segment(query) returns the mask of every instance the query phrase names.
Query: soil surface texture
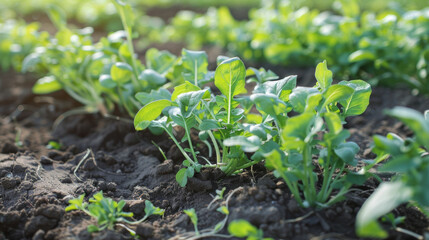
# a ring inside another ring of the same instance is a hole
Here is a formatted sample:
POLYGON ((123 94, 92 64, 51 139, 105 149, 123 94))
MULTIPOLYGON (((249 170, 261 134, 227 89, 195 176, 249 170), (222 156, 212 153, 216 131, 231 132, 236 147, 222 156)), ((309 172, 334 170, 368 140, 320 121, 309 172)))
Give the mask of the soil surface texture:
MULTIPOLYGON (((126 201, 124 210, 133 212, 135 220, 144 216, 144 200, 150 200, 155 206, 165 209, 165 216, 151 216, 147 221, 132 227, 141 239, 188 239, 194 228, 189 218, 182 210, 194 208, 199 218, 198 229, 214 229, 217 223, 223 220, 224 216, 215 210, 221 205, 228 204, 230 214, 228 220, 245 219, 264 231, 264 236, 276 239, 357 239, 354 228, 356 214, 363 203, 379 184, 371 178, 362 186, 355 186, 348 194, 346 200, 324 210, 301 209, 293 199, 283 180, 276 178, 261 164, 232 177, 223 177, 221 172, 214 170, 204 170, 191 179, 185 188, 180 187, 175 179, 175 174, 180 168, 182 159, 173 142, 163 135, 156 136, 147 131, 135 132, 131 123, 102 117, 98 115, 76 115, 65 118, 56 128, 52 128, 54 122, 62 113, 79 106, 63 92, 45 96, 36 96, 31 93, 31 87, 35 80, 32 76, 9 73, 1 73, 0 81, 0 239, 132 239, 129 233, 122 228, 90 234, 86 228, 95 221, 80 211, 64 212, 69 200, 85 193, 85 201, 102 189, 105 196, 126 201), (226 187, 224 200, 213 201, 215 191, 226 187), (58 151, 46 148, 49 141, 59 142, 62 146, 58 151), (152 141, 159 145, 166 154, 166 161, 152 141)), ((401 123, 382 114, 384 109, 400 105, 423 111, 429 108, 429 99, 421 96, 413 96, 408 89, 373 88, 369 109, 362 115, 347 119, 352 141, 358 143, 361 148, 358 159, 371 159, 375 158, 370 149, 373 135, 393 132, 403 136, 411 136, 412 132, 401 123)), ((422 235, 428 231, 429 221, 416 210, 403 205, 393 211, 396 215, 407 216, 401 227, 422 235)), ((288 74, 299 74, 298 86, 314 81, 314 69, 289 69, 288 74)), ((391 230, 389 239, 413 239, 408 236, 391 230)), ((222 239, 217 237, 210 237, 206 239, 222 239)), ((220 233, 227 234, 226 228, 220 233)))

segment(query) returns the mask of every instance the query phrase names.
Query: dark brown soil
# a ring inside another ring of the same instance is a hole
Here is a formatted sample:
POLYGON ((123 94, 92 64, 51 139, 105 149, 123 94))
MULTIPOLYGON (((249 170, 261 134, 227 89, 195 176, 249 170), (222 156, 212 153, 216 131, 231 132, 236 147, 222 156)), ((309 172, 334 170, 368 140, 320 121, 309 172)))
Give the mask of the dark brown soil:
MULTIPOLYGON (((181 166, 177 150, 165 136, 155 136, 146 131, 136 133, 131 124, 94 115, 78 115, 67 118, 55 129, 51 129, 54 120, 62 113, 77 105, 62 93, 46 97, 34 96, 31 92, 32 77, 10 73, 0 75, 1 86, 0 93, 0 239, 128 239, 131 235, 120 229, 92 234, 87 233, 86 227, 95 221, 78 211, 64 213, 68 200, 84 193, 86 200, 101 189, 106 196, 119 200, 124 199, 127 203, 125 210, 134 212, 136 220, 143 216, 144 200, 150 200, 153 204, 166 210, 164 217, 150 217, 147 222, 139 225, 136 229, 142 239, 180 239, 181 234, 194 230, 192 224, 187 216, 183 213, 184 209, 195 208, 199 218, 199 230, 212 228, 224 217, 216 209, 222 201, 216 202, 208 209, 216 190, 226 187, 226 196, 235 192, 228 203, 230 212, 229 220, 246 219, 264 231, 264 236, 279 239, 357 239, 354 230, 354 219, 360 207, 377 185, 372 179, 363 186, 355 186, 346 200, 327 209, 311 213, 310 209, 301 209, 292 198, 283 181, 276 178, 261 165, 255 166, 252 173, 250 169, 236 176, 224 178, 216 171, 204 171, 189 182, 186 188, 182 188, 175 182, 175 174, 181 166), (59 150, 50 150, 45 147, 50 140, 56 140, 64 146, 59 150), (151 141, 155 141, 166 153, 169 160, 165 161, 151 141), (17 134, 22 145, 16 146, 17 134), (82 160, 82 166, 74 173, 75 169, 82 160)), ((375 88, 372 95, 370 106, 364 115, 349 119, 347 126, 352 134, 351 140, 356 141, 361 147, 360 158, 373 158, 370 148, 372 135, 393 132, 406 136, 412 134, 402 124, 382 115, 383 109, 399 105, 411 107, 423 111, 429 106, 429 98, 413 96, 408 90, 375 88)), ((408 217, 402 227, 420 234, 428 231, 429 222, 416 210, 402 206, 393 212, 408 217)), ((299 69, 300 83, 308 83, 314 70, 299 69)), ((405 235, 391 231, 391 239, 410 239, 405 235)))

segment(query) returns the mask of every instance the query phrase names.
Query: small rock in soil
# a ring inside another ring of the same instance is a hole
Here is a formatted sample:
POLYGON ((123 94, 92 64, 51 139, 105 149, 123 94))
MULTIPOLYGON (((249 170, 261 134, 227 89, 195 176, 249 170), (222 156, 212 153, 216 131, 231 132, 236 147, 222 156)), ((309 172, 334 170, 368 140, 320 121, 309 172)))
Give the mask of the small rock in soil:
POLYGON ((62 216, 64 212, 63 208, 57 205, 46 205, 48 206, 41 207, 37 209, 35 215, 42 215, 48 218, 53 219, 60 219, 62 216))
POLYGON ((139 215, 143 214, 143 210, 145 209, 145 201, 143 200, 132 200, 128 202, 129 206, 129 210, 135 214, 135 215, 139 215))
POLYGON ((156 172, 158 175, 169 174, 167 173, 172 173, 174 169, 174 165, 172 160, 170 159, 167 160, 160 164, 156 167, 156 172))
POLYGON ((39 229, 45 230, 46 231, 53 228, 57 225, 58 220, 56 219, 51 219, 44 216, 34 216, 36 217, 32 217, 25 225, 24 231, 26 236, 30 237, 34 235, 39 229))
POLYGON ((44 239, 45 233, 46 232, 40 229, 34 234, 34 235, 32 239, 33 240, 44 240, 45 238, 44 239))
POLYGON ((42 156, 40 160, 40 163, 46 165, 51 165, 53 163, 53 159, 50 158, 46 156, 42 156))
POLYGON ((18 211, 12 211, 8 212, 0 212, 0 229, 3 229, 3 227, 12 227, 17 225, 20 221, 20 215, 18 211))
POLYGON ((6 142, 3 146, 1 152, 2 153, 6 154, 13 153, 17 153, 19 149, 18 148, 16 145, 9 142, 6 142))
POLYGON ((123 236, 119 233, 115 231, 110 230, 107 230, 100 232, 100 234, 99 234, 92 239, 97 240, 107 240, 105 239, 114 240, 119 240, 123 239, 123 236))
POLYGON ((212 190, 213 187, 211 182, 209 181, 204 181, 194 177, 189 179, 188 178, 187 188, 191 190, 191 191, 198 192, 212 190))
POLYGON ((257 185, 262 187, 265 186, 269 188, 273 189, 277 186, 276 185, 272 178, 272 174, 271 173, 267 173, 269 174, 266 174, 258 180, 258 181, 257 185))
POLYGON ((60 152, 56 151, 51 151, 48 153, 48 157, 56 161, 64 161, 64 157, 63 156, 60 152))
POLYGON ((295 199, 290 199, 287 205, 287 207, 288 211, 292 213, 297 212, 301 209, 300 208, 298 204, 295 199))
POLYGON ((116 191, 117 187, 117 184, 113 182, 109 182, 107 185, 107 190, 112 192, 116 191))
POLYGON ((15 188, 20 182, 22 180, 18 177, 5 177, 0 180, 0 181, 4 189, 6 190, 15 188))
POLYGON ((180 162, 183 158, 183 157, 178 147, 174 144, 169 148, 169 149, 166 155, 167 157, 167 158, 171 159, 175 162, 180 162))
POLYGON ((139 140, 136 134, 134 133, 128 133, 124 138, 124 143, 129 146, 137 144, 139 141, 139 140))
POLYGON ((72 183, 72 179, 68 176, 64 176, 66 177, 62 177, 60 180, 61 183, 72 183))
POLYGON ((33 183, 29 182, 31 181, 26 181, 26 180, 22 182, 20 186, 21 188, 21 189, 25 190, 29 190, 33 188, 33 183))
POLYGON ((149 238, 153 236, 154 228, 153 226, 147 223, 142 223, 138 225, 137 224, 136 232, 138 235, 144 238, 149 238))

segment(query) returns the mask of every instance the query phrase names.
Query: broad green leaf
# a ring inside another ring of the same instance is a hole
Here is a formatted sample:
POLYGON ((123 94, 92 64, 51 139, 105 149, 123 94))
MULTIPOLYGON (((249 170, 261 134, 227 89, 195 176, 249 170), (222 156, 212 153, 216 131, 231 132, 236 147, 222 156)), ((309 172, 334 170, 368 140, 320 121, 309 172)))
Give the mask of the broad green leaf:
POLYGON ((366 109, 369 104, 369 101, 371 93, 371 86, 367 82, 360 80, 354 80, 350 81, 341 81, 338 85, 343 85, 351 87, 354 91, 349 98, 342 100, 339 102, 343 107, 342 117, 343 116, 345 117, 359 115, 363 113, 366 109))
POLYGON ((186 186, 187 182, 187 177, 188 179, 187 173, 187 169, 185 168, 183 168, 179 170, 176 175, 176 180, 181 187, 182 187, 186 186))
POLYGON ((155 48, 151 48, 146 51, 146 62, 147 68, 152 69, 153 69, 161 74, 165 74, 166 73, 172 68, 176 61, 177 57, 169 52, 165 50, 161 51, 155 48))
POLYGON ((131 79, 132 75, 132 67, 126 63, 122 62, 117 62, 113 65, 112 66, 110 72, 111 78, 112 76, 113 81, 120 83, 124 83, 131 79))
POLYGON ((230 115, 233 107, 233 97, 239 94, 246 93, 245 84, 245 80, 246 72, 245 67, 243 63, 240 59, 235 57, 224 61, 216 68, 215 77, 215 83, 216 87, 220 90, 222 94, 226 96, 227 102, 226 110, 228 115, 227 119, 227 123, 230 123, 231 117, 230 115))
POLYGON ((371 61, 376 59, 376 56, 371 51, 365 50, 357 50, 349 55, 348 60, 351 63, 360 61, 365 60, 369 60, 371 61))
POLYGON ((208 62, 208 57, 205 51, 194 51, 183 49, 182 52, 182 64, 185 69, 188 70, 187 73, 183 73, 186 80, 191 82, 195 85, 198 86, 199 84, 199 80, 203 80, 207 72, 208 62))
POLYGON ((144 92, 140 92, 135 95, 135 97, 138 101, 144 105, 145 105, 153 101, 164 99, 169 100, 171 99, 171 94, 168 90, 164 88, 161 88, 157 90, 151 90, 151 92, 150 93, 144 92))
POLYGON ((359 147, 356 143, 352 142, 345 142, 347 143, 342 143, 335 148, 334 151, 337 156, 346 163, 350 165, 355 166, 357 163, 357 161, 355 161, 355 155, 359 152, 360 148, 359 147))
POLYGON ((374 146, 375 144, 375 149, 384 153, 387 153, 395 156, 400 154, 401 152, 401 146, 403 145, 403 141, 396 139, 390 139, 383 136, 378 135, 374 135, 376 136, 373 136, 374 146))
POLYGON ((146 69, 142 71, 142 72, 139 76, 139 80, 142 81, 146 81, 151 85, 153 85, 158 86, 163 84, 167 81, 165 77, 152 69, 146 69))
POLYGON ((317 89, 313 88, 305 87, 298 87, 294 89, 293 88, 292 92, 289 97, 289 100, 293 107, 293 110, 297 112, 302 113, 305 111, 307 104, 307 98, 311 95, 316 94, 320 94, 320 93, 317 89))
POLYGON ((159 208, 160 207, 155 207, 149 200, 145 200, 145 210, 144 210, 146 215, 150 216, 151 215, 162 215, 164 214, 164 210, 159 208))
POLYGON ((332 77, 333 75, 331 71, 327 69, 327 64, 326 60, 321 63, 318 64, 316 68, 315 76, 317 80, 319 86, 322 90, 322 92, 327 89, 331 86, 333 80, 332 77))
POLYGON ((336 135, 337 135, 341 132, 343 128, 340 117, 339 118, 338 114, 331 112, 326 112, 324 115, 325 121, 327 125, 330 132, 336 135))
POLYGON ((415 168, 419 165, 420 159, 421 158, 415 158, 417 157, 412 158, 404 154, 405 155, 400 155, 399 157, 395 157, 391 159, 377 169, 378 171, 383 172, 389 172, 404 173, 411 170, 411 169, 415 168))
POLYGON ((170 117, 174 122, 175 123, 184 128, 188 130, 195 126, 196 124, 195 116, 191 115, 187 117, 183 115, 182 111, 177 107, 171 107, 173 108, 169 109, 168 113, 170 117))
POLYGON ((205 94, 206 94, 207 90, 198 90, 200 91, 195 91, 183 93, 178 96, 176 100, 177 104, 178 103, 181 110, 182 114, 184 114, 184 117, 188 118, 193 112, 196 108, 205 94))
POLYGON ((161 113, 163 109, 167 107, 172 105, 171 101, 164 99, 160 100, 154 101, 146 105, 139 110, 134 119, 134 126, 136 130, 143 130, 148 127, 151 121, 156 119, 161 113))
MULTIPOLYGON (((185 83, 175 87, 171 97, 172 102, 173 101, 177 100, 176 99, 180 94, 194 91, 198 91, 202 89, 199 87, 189 82, 185 82, 185 83)), ((206 93, 206 95, 204 95, 204 98, 208 98, 210 97, 210 93, 206 93)))
POLYGON ((26 72, 38 64, 41 60, 41 55, 38 53, 32 53, 25 57, 22 63, 21 72, 25 73, 26 72))
POLYGON ((298 138, 302 140, 304 140, 307 136, 310 131, 313 124, 314 123, 315 115, 311 113, 303 113, 303 114, 289 118, 286 123, 286 126, 283 131, 283 137, 285 138, 289 137, 298 138))
POLYGON ((106 74, 104 74, 99 77, 99 81, 101 85, 102 86, 106 88, 115 88, 117 85, 118 84, 114 81, 113 80, 110 75, 106 74))
POLYGON ((272 117, 276 119, 278 114, 286 113, 286 106, 284 102, 279 99, 277 95, 271 94, 262 94, 258 93, 256 94, 252 94, 250 98, 254 103, 259 112, 263 112, 270 115, 272 117))
POLYGON ((205 131, 210 130, 219 129, 220 127, 217 121, 213 119, 204 119, 199 126, 200 130, 205 131))
POLYGON ((415 134, 417 141, 428 150, 429 146, 429 124, 421 113, 415 110, 409 108, 401 107, 396 107, 392 109, 385 112, 388 115, 394 117, 398 119, 407 125, 415 134))
POLYGON ((326 106, 332 103, 343 101, 350 98, 354 91, 351 87, 343 85, 337 85, 339 84, 330 86, 324 94, 325 99, 324 106, 326 106))
POLYGON ((232 235, 236 237, 240 237, 242 238, 246 237, 250 235, 254 235, 258 233, 258 229, 247 221, 245 220, 234 220, 236 221, 232 221, 228 226, 228 232, 232 235))
POLYGON ((398 181, 394 182, 385 182, 381 183, 375 191, 366 201, 361 208, 358 214, 357 213, 356 224, 357 234, 361 237, 387 237, 387 234, 379 231, 368 231, 368 229, 377 230, 377 226, 376 220, 380 217, 388 213, 401 204, 407 202, 412 198, 413 192, 411 188, 407 186, 402 182, 398 181))
POLYGON ((54 92, 62 89, 62 87, 60 83, 58 82, 54 76, 45 76, 45 77, 38 79, 32 89, 33 93, 38 94, 46 94, 54 92))

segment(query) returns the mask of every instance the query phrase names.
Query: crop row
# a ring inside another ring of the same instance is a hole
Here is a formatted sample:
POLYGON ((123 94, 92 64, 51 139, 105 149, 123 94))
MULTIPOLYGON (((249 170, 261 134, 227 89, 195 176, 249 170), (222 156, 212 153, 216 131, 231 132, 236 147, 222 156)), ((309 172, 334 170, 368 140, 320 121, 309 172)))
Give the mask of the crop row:
MULTIPOLYGON (((146 52, 144 65, 137 57, 132 42, 134 21, 131 7, 118 0, 113 1, 122 21, 124 30, 112 33, 96 42, 91 37, 91 29, 71 30, 56 9, 51 9, 50 16, 58 30, 54 38, 38 32, 34 26, 13 25, 14 29, 24 29, 17 35, 10 35, 18 38, 24 34, 45 36, 28 48, 33 53, 22 52, 21 57, 27 54, 22 63, 20 57, 13 61, 15 69, 33 72, 42 76, 33 87, 34 94, 45 94, 64 89, 72 98, 82 103, 83 107, 64 113, 59 119, 78 113, 99 113, 104 116, 111 116, 119 111, 121 116, 128 115, 133 117, 136 130, 148 129, 155 134, 166 133, 177 146, 183 156, 182 168, 176 173, 176 181, 182 186, 203 168, 219 168, 226 176, 236 174, 257 163, 262 163, 278 177, 283 179, 300 206, 304 208, 324 208, 342 200, 353 184, 361 184, 371 177, 381 180, 368 169, 391 157, 379 170, 398 172, 391 182, 382 183, 364 205, 357 217, 357 233, 361 236, 386 237, 387 233, 378 225, 377 220, 401 204, 409 201, 426 213, 429 205, 429 192, 425 191, 429 175, 429 161, 427 152, 429 140, 429 114, 422 115, 416 111, 404 108, 394 108, 386 113, 404 122, 416 135, 405 140, 393 134, 374 137, 374 152, 378 158, 368 161, 361 161, 365 166, 358 172, 351 171, 349 166, 356 166, 359 161, 356 157, 360 147, 355 143, 346 140, 351 135, 343 126, 349 117, 362 114, 368 106, 371 92, 371 85, 361 80, 342 81, 333 85, 333 74, 328 68, 325 60, 317 65, 315 75, 317 81, 314 87, 301 87, 296 85, 296 76, 280 78, 272 72, 264 69, 246 68, 239 58, 218 57, 216 71, 208 70, 208 58, 206 52, 183 50, 180 58, 168 52, 151 49, 146 52), (197 151, 195 146, 200 143, 205 144, 209 150, 206 155, 197 151), (254 90, 249 90, 245 82, 254 82, 254 90), (181 128, 185 135, 178 139, 177 128, 181 128), (319 179, 314 169, 321 169, 323 177, 319 179), (198 139, 191 136, 197 133, 198 139)), ((122 212, 123 202, 116 202, 97 194, 90 200, 91 204, 83 203, 83 196, 71 201, 67 210, 81 210, 98 219, 99 227, 92 226, 88 229, 92 231, 113 227, 117 223, 124 227, 135 222, 125 220, 133 214, 122 212)), ((261 238, 262 232, 245 222, 234 222, 229 230, 234 236, 261 238), (244 234, 236 230, 243 227, 250 230, 244 234)), ((146 202, 146 217, 152 214, 162 215, 163 211, 146 202)), ((195 226, 195 234, 199 236, 195 211, 187 210, 188 214, 195 226)), ((225 226, 226 220, 218 224, 210 234, 216 234, 225 226)), ((229 210, 225 207, 218 210, 228 218, 229 210)), ((218 192, 218 199, 222 198, 223 192, 218 192)))
POLYGON ((249 61, 268 62, 276 65, 289 66, 312 66, 325 59, 332 65, 335 73, 347 79, 360 78, 374 84, 381 84, 391 86, 406 85, 423 93, 428 93, 429 31, 429 8, 410 11, 400 11, 388 10, 380 13, 366 12, 361 11, 357 1, 341 1, 341 16, 328 12, 322 12, 305 7, 297 9, 291 1, 266 1, 261 8, 251 10, 249 14, 249 20, 235 20, 227 8, 210 8, 206 14, 200 14, 189 11, 180 12, 166 25, 152 25, 141 31, 146 31, 148 38, 154 41, 171 41, 186 42, 190 48, 198 49, 205 45, 212 44, 220 46, 237 55, 249 61))

